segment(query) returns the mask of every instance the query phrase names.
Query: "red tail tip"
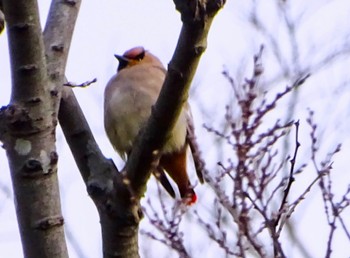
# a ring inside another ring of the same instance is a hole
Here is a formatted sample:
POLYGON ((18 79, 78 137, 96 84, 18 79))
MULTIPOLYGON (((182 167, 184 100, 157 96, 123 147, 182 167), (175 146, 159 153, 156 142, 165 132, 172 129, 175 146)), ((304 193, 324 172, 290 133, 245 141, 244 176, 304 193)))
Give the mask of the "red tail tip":
POLYGON ((195 193, 191 193, 187 195, 183 200, 185 201, 186 205, 190 205, 189 206, 194 204, 195 202, 196 204, 197 198, 197 197, 195 193))

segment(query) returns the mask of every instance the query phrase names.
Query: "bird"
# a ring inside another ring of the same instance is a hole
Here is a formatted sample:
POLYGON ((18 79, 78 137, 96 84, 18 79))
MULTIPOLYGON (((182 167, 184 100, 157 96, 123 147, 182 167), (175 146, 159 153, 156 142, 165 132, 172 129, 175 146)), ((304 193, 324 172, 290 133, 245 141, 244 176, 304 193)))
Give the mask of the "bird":
MULTIPOLYGON (((157 57, 142 47, 138 46, 126 51, 123 55, 114 55, 119 62, 117 72, 109 81, 106 86, 104 94, 104 127, 109 140, 122 159, 126 160, 131 151, 136 138, 140 130, 146 125, 147 121, 150 116, 152 107, 155 103, 158 97, 166 75, 166 69, 157 57)), ((189 148, 188 135, 189 131, 188 124, 193 122, 189 104, 185 103, 177 121, 174 126, 171 133, 162 150, 158 165, 152 172, 170 195, 174 198, 176 197, 175 193, 165 173, 169 175, 177 185, 181 198, 187 205, 193 205, 197 200, 197 196, 190 182, 187 170, 187 149, 189 148)), ((200 183, 203 183, 203 176, 197 171, 200 183)))

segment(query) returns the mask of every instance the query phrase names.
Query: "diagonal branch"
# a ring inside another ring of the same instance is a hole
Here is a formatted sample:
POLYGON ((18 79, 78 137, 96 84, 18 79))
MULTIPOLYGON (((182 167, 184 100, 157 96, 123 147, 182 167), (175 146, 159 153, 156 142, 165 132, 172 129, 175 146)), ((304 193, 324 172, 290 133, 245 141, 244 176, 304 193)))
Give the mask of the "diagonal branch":
POLYGON ((209 29, 215 15, 224 4, 224 0, 200 1, 194 1, 174 0, 175 4, 178 11, 180 11, 183 24, 177 46, 173 57, 168 66, 168 71, 159 97, 154 107, 150 118, 146 126, 137 139, 125 168, 126 174, 130 182, 135 195, 139 198, 143 195, 147 181, 150 175, 151 164, 157 154, 162 148, 167 138, 181 111, 183 104, 187 101, 189 89, 200 59, 201 55, 207 47, 206 42, 209 29))
MULTIPOLYGON (((105 158, 96 142, 89 126, 74 94, 71 88, 65 87, 63 90, 58 117, 67 142, 71 150, 77 165, 90 195, 94 200, 104 194, 108 195, 111 190, 113 175, 118 173, 112 161, 105 158)), ((98 206, 98 200, 96 203, 98 206)))

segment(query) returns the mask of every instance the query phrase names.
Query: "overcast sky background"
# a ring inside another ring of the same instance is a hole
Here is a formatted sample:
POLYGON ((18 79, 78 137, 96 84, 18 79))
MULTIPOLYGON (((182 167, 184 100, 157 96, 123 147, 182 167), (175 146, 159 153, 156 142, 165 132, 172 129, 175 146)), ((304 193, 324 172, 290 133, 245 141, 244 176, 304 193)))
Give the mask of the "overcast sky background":
MULTIPOLYGON (((257 52, 261 44, 266 45, 263 59, 265 71, 264 82, 270 82, 265 88, 270 98, 277 92, 281 92, 290 81, 282 77, 282 69, 275 56, 268 37, 254 28, 248 18, 255 6, 259 17, 281 48, 283 61, 297 70, 303 70, 310 66, 313 75, 300 90, 297 107, 293 119, 301 120, 300 135, 301 146, 299 165, 309 153, 309 129, 305 121, 308 107, 315 111, 315 119, 319 126, 322 139, 321 158, 339 143, 343 145, 341 152, 335 156, 333 185, 338 194, 344 193, 350 181, 350 174, 348 162, 350 150, 349 131, 350 127, 349 116, 350 108, 349 71, 350 63, 349 24, 350 4, 348 0, 330 1, 322 0, 290 1, 289 18, 298 21, 296 35, 298 46, 298 60, 293 59, 293 49, 282 15, 276 7, 277 0, 249 1, 229 1, 215 19, 208 40, 208 48, 203 56, 194 80, 190 98, 201 145, 210 168, 217 162, 217 150, 211 147, 216 137, 207 134, 200 126, 204 123, 219 127, 227 103, 232 96, 231 87, 221 74, 223 69, 227 69, 238 80, 251 75, 253 54, 257 52), (322 58, 347 47, 346 54, 328 66, 318 70, 317 65, 322 58)), ((142 45, 160 58, 165 65, 169 62, 176 45, 181 26, 180 17, 172 1, 123 1, 111 0, 97 1, 83 1, 74 34, 67 66, 66 76, 70 81, 80 83, 97 77, 97 83, 85 89, 74 89, 96 139, 105 155, 114 159, 119 168, 123 164, 113 151, 104 132, 102 115, 103 111, 103 93, 105 85, 116 70, 118 64, 112 55, 119 54, 132 47, 142 45)), ((59 128, 57 138, 57 148, 59 155, 59 175, 63 213, 68 233, 70 257, 79 257, 72 245, 72 240, 76 238, 85 258, 101 257, 101 241, 99 219, 95 208, 87 193, 64 137, 59 128)), ((316 186, 307 199, 300 205, 295 213, 298 235, 314 257, 323 257, 329 230, 325 221, 323 206, 319 190, 316 186)), ((0 257, 21 258, 22 253, 15 212, 9 171, 5 151, 0 148, 0 257)), ((190 252, 195 257, 213 257, 221 252, 217 245, 199 237, 199 230, 190 224, 193 215, 190 210, 184 230, 190 252)), ((8 105, 10 96, 11 80, 6 31, 0 35, 0 106, 8 105)), ((140 245, 145 257, 152 257, 152 248, 160 248, 157 253, 164 253, 164 257, 176 257, 176 253, 169 253, 165 247, 141 236, 140 245)), ((335 239, 333 257, 350 257, 350 241, 339 233, 335 239)), ((198 186, 199 199, 196 207, 205 211, 212 206, 212 199, 206 186, 198 186)), ((310 168, 303 175, 302 181, 297 179, 292 196, 296 197, 315 176, 315 172, 310 168)), ((288 97, 271 115, 271 119, 286 116, 288 97)), ((39 4, 42 23, 44 25, 50 1, 40 0, 39 4)), ((156 188, 152 179, 147 195, 156 195, 156 188)), ((301 257, 291 247, 287 257, 301 257)), ((141 228, 150 229, 145 218, 141 224, 141 228)), ((345 218, 350 228, 350 211, 345 218)))

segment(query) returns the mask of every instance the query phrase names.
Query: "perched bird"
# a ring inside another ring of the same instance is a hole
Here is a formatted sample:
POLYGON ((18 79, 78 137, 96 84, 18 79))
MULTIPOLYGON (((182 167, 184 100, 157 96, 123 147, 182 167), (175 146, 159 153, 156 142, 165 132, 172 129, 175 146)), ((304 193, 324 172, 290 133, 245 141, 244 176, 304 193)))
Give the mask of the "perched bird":
MULTIPOLYGON (((119 62, 117 74, 112 77, 105 88, 104 113, 104 126, 109 139, 112 144, 121 157, 125 160, 130 153, 134 142, 139 131, 146 123, 151 113, 151 109, 158 97, 166 75, 166 70, 158 58, 147 51, 142 47, 136 47, 127 51, 121 56, 115 55, 119 62)), ((189 108, 188 103, 186 103, 171 133, 170 137, 165 144, 157 168, 153 173, 172 197, 175 197, 175 193, 164 172, 167 172, 177 185, 182 199, 188 204, 196 202, 197 197, 189 180, 186 163, 187 157, 188 142, 186 137, 188 132, 188 119, 192 119, 189 108)), ((200 182, 203 182, 203 177, 199 175, 200 182)))

